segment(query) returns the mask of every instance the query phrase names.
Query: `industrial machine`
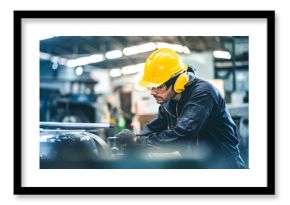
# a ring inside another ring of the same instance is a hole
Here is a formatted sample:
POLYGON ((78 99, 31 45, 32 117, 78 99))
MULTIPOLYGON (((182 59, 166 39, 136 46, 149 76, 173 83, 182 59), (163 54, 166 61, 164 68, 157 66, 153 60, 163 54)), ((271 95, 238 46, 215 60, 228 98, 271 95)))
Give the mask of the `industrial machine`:
POLYGON ((97 121, 98 111, 96 102, 99 94, 95 94, 94 89, 98 82, 90 79, 82 79, 78 80, 58 80, 58 82, 69 84, 69 88, 66 94, 61 93, 59 89, 45 88, 40 88, 40 121, 66 122, 75 122, 92 123, 97 121))
POLYGON ((101 123, 70 123, 48 122, 40 122, 40 168, 81 168, 89 166, 97 162, 97 161, 108 160, 111 158, 111 150, 105 141, 100 137, 92 133, 97 129, 102 128, 110 128, 109 124, 101 123))
POLYGON ((154 146, 145 146, 134 143, 134 135, 129 131, 125 130, 116 135, 104 139, 93 133, 97 133, 96 130, 101 128, 110 129, 110 125, 106 123, 72 123, 50 122, 40 122, 40 169, 85 169, 90 168, 94 169, 129 168, 205 168, 208 166, 209 162, 190 159, 181 159, 180 155, 175 152, 171 153, 154 146))

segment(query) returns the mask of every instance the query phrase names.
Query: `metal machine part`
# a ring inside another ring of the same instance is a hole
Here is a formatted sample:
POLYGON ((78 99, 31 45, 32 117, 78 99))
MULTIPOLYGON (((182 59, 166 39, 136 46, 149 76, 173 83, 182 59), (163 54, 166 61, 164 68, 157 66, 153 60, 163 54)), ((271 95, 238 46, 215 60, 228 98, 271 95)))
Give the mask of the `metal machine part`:
POLYGON ((128 155, 128 147, 131 147, 135 142, 136 135, 131 131, 126 129, 123 130, 117 134, 111 137, 108 137, 108 143, 112 150, 114 157, 118 156, 127 155, 128 155))
POLYGON ((72 130, 79 129, 84 130, 91 129, 106 128, 110 128, 111 126, 110 124, 106 123, 72 123, 54 122, 40 122, 40 128, 53 129, 65 129, 72 130))
POLYGON ((40 169, 75 169, 92 168, 96 169, 105 168, 141 168, 148 167, 159 168, 164 166, 172 167, 168 160, 180 160, 180 156, 175 152, 168 152, 153 146, 146 146, 135 143, 136 135, 129 130, 124 130, 113 136, 106 139, 103 139, 97 135, 90 132, 91 128, 100 127, 104 126, 100 124, 82 123, 41 123, 40 136, 40 169), (75 130, 83 124, 83 130, 75 130), (71 128, 75 128, 72 130, 68 130, 71 128))
POLYGON ((88 132, 82 131, 73 131, 45 130, 40 131, 40 160, 57 161, 73 162, 84 161, 90 161, 108 159, 111 157, 111 150, 104 140, 97 136, 88 132))

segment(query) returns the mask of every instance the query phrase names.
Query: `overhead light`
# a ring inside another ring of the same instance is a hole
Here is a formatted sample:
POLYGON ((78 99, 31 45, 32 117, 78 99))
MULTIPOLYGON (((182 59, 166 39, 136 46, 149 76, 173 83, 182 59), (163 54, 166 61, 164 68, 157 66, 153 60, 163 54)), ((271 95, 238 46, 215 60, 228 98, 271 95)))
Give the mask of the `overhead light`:
POLYGON ((100 62, 104 60, 104 56, 101 54, 95 54, 93 55, 88 56, 84 57, 81 57, 76 59, 68 60, 67 62, 67 66, 70 67, 74 67, 83 65, 87 65, 88 64, 100 62))
POLYGON ((114 77, 118 77, 122 75, 121 70, 122 69, 116 68, 115 69, 111 69, 110 72, 110 76, 114 78, 114 77))
POLYGON ((190 54, 190 50, 187 46, 183 46, 183 52, 186 54, 190 54))
POLYGON ((64 58, 59 58, 58 63, 58 64, 62 65, 66 65, 68 60, 64 58))
POLYGON ((123 51, 124 55, 129 56, 129 55, 133 55, 146 52, 152 51, 156 49, 156 44, 152 42, 148 42, 150 43, 147 43, 135 46, 124 48, 123 51))
POLYGON ((123 56, 123 54, 121 50, 112 50, 114 51, 110 51, 106 52, 105 57, 108 59, 114 59, 119 58, 123 56))
POLYGON ((184 46, 176 44, 173 44, 161 42, 157 42, 156 45, 157 43, 157 47, 158 49, 163 48, 169 48, 177 52, 182 53, 184 52, 184 46))
POLYGON ((100 62, 104 60, 104 56, 101 54, 95 54, 87 57, 87 61, 88 63, 87 64, 91 63, 95 63, 100 62))
POLYGON ((79 76, 83 74, 83 68, 80 66, 78 66, 75 71, 76 75, 79 76))
POLYGON ((138 46, 139 51, 140 53, 145 52, 151 51, 156 49, 156 44, 152 42, 147 43, 143 44, 142 44, 138 46))
POLYGON ((227 60, 231 59, 231 55, 230 52, 226 51, 219 51, 217 50, 213 52, 213 56, 216 58, 223 59, 227 59, 227 60))
POLYGON ((124 48, 123 51, 124 55, 128 56, 131 55, 138 54, 139 52, 137 46, 131 46, 133 47, 124 48))
POLYGON ((52 69, 55 70, 58 68, 58 63, 53 63, 52 65, 52 69))
POLYGON ((157 46, 158 49, 163 48, 168 48, 172 45, 171 44, 162 42, 158 42, 157 44, 156 42, 157 46))
POLYGON ((127 75, 141 72, 143 71, 145 64, 146 63, 139 63, 141 64, 137 64, 123 67, 122 68, 121 70, 122 74, 127 75))
POLYGON ((51 55, 47 53, 41 52, 40 53, 40 59, 45 60, 49 60, 51 57, 51 55))
POLYGON ((176 51, 176 52, 183 53, 184 51, 184 47, 181 45, 176 44, 172 44, 172 49, 176 51))
MULTIPOLYGON (((88 56, 78 58, 74 59, 68 59, 56 56, 52 56, 51 54, 40 52, 40 59, 45 60, 49 60, 53 63, 57 63, 57 64, 66 66, 72 68, 89 64, 96 63, 103 61, 107 59, 112 59, 119 58, 123 56, 123 54, 127 56, 146 52, 152 51, 158 48, 170 48, 175 51, 182 53, 189 54, 190 52, 189 48, 185 46, 180 45, 161 42, 153 43, 155 42, 148 42, 150 43, 145 43, 140 45, 129 47, 123 49, 123 53, 121 50, 115 50, 106 52, 105 55, 101 54, 96 54, 88 56)), ((125 68, 125 73, 130 72, 125 68)), ((228 52, 227 53, 230 55, 228 52)))
POLYGON ((68 60, 67 63, 67 67, 75 67, 77 64, 76 60, 72 59, 73 60, 68 60))
POLYGON ((52 63, 58 63, 58 62, 60 58, 56 56, 51 56, 51 58, 50 59, 52 63))

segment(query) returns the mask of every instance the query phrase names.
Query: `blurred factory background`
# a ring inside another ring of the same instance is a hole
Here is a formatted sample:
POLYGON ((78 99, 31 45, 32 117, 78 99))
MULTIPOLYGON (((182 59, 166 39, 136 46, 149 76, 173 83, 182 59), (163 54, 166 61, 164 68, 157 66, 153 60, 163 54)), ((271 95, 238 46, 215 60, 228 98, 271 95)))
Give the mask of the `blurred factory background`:
POLYGON ((248 36, 57 36, 40 40, 40 121, 45 122, 103 122, 112 124, 115 128, 105 129, 100 129, 97 134, 105 140, 110 136, 125 128, 133 130, 135 133, 139 133, 145 123, 152 119, 157 112, 159 106, 146 90, 137 84, 141 77, 145 60, 151 52, 159 48, 167 47, 177 51, 185 63, 196 69, 197 77, 210 81, 217 87, 223 95, 227 103, 238 128, 241 140, 240 147, 242 157, 248 162, 248 99, 249 89, 248 84, 249 40, 248 36))

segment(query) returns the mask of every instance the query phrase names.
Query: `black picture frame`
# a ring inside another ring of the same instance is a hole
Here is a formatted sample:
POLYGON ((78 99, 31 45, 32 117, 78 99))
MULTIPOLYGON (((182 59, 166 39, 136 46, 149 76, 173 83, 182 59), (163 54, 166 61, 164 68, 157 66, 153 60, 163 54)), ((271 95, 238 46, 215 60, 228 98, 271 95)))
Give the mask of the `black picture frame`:
POLYGON ((25 195, 40 194, 45 195, 49 194, 60 195, 64 194, 75 195, 130 195, 202 195, 207 194, 216 195, 220 194, 227 195, 271 195, 275 194, 275 11, 183 11, 133 11, 14 11, 14 195, 25 195), (22 120, 22 97, 25 93, 22 93, 22 75, 25 71, 22 67, 23 56, 21 52, 22 48, 22 19, 46 19, 48 18, 77 18, 81 19, 92 18, 134 18, 138 19, 155 18, 184 18, 225 19, 265 19, 267 23, 267 80, 268 84, 267 91, 267 180, 267 186, 263 187, 23 187, 22 168, 23 164, 22 155, 22 131, 23 125, 22 120))

